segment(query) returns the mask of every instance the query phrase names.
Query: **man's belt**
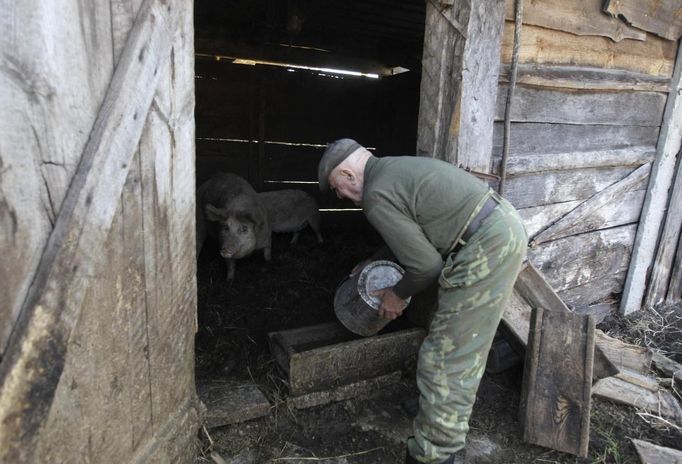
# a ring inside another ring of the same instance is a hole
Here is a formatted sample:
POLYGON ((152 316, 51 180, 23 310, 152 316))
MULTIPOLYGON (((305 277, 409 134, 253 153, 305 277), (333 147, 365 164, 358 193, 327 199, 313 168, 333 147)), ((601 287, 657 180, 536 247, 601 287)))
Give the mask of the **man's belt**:
POLYGON ((470 239, 479 228, 481 224, 493 211, 498 205, 498 202, 495 198, 491 196, 485 203, 481 209, 478 213, 470 222, 468 226, 464 232, 461 236, 461 240, 467 243, 470 239))

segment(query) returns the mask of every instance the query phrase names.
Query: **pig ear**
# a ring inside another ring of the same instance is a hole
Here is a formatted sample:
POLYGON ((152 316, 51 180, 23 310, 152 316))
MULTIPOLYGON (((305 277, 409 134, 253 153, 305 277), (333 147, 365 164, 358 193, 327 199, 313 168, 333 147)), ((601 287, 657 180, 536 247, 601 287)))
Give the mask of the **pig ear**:
POLYGON ((206 204, 205 209, 206 219, 210 221, 219 222, 226 219, 227 217, 226 211, 224 209, 220 209, 210 204, 206 204))

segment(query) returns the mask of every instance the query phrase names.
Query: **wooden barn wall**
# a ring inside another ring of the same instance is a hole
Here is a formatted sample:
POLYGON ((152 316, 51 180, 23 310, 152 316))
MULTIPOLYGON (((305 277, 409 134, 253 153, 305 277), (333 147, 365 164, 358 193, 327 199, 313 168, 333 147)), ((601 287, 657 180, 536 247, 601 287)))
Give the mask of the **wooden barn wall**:
MULTIPOLYGON (((601 13, 601 1, 550 1, 525 3, 521 40, 518 79, 512 104, 510 152, 505 196, 518 208, 526 223, 531 239, 583 203, 583 215, 528 251, 530 260, 544 272, 550 282, 570 306, 583 307, 600 302, 616 303, 623 286, 647 185, 647 175, 628 178, 638 167, 653 161, 676 52, 676 43, 627 25, 618 19, 601 13), (615 191, 612 199, 598 194, 608 187, 615 191)), ((502 151, 504 110, 514 35, 514 2, 509 0, 503 37, 498 102, 494 131, 492 169, 498 171, 502 151)))
MULTIPOLYGON (((193 445, 198 424, 193 375, 196 302, 194 235, 194 95, 192 2, 170 2, 175 11, 167 16, 177 18, 170 56, 163 59, 157 91, 120 198, 92 198, 93 203, 115 201, 119 205, 107 239, 89 252, 104 258, 87 279, 84 296, 68 341, 54 396, 31 396, 31 402, 48 404, 44 421, 34 417, 15 417, 19 422, 40 425, 28 431, 31 449, 18 449, 31 462, 191 462, 194 455, 193 445)), ((122 52, 130 40, 129 33, 143 4, 159 9, 159 1, 133 0, 99 0, 86 3, 74 0, 51 2, 28 1, 2 7, 1 33, 0 110, 0 246, 4 252, 0 267, 0 284, 4 302, 0 307, 0 346, 5 349, 40 260, 43 251, 98 115, 107 110, 101 106, 122 52)), ((4 421, 0 430, 3 441, 2 462, 21 462, 7 445, 9 422, 4 421)), ((40 406, 26 404, 25 411, 35 413, 40 406)), ((49 377, 51 364, 42 375, 49 377)))
MULTIPOLYGON (((414 154, 419 77, 413 72, 377 79, 349 77, 268 66, 235 65, 225 61, 198 58, 196 62, 197 182, 201 182, 217 171, 230 171, 243 176, 259 191, 293 188, 304 190, 316 196, 321 209, 353 208, 349 202, 336 199, 333 195, 320 195, 317 184, 317 165, 327 143, 342 137, 350 137, 381 154, 414 154)), ((360 213, 327 213, 323 212, 323 221, 362 220, 360 213)))

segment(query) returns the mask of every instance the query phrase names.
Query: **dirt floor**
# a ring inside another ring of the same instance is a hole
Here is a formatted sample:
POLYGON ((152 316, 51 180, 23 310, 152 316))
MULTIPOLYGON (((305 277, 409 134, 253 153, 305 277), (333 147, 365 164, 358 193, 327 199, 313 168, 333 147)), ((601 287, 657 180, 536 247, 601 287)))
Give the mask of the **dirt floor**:
MULTIPOLYGON (((267 332, 306 326, 335 320, 332 304, 335 289, 356 263, 367 257, 381 245, 380 238, 369 229, 328 229, 324 231, 325 243, 319 245, 311 231, 304 231, 297 245, 289 246, 290 235, 274 235, 271 263, 265 263, 260 252, 237 262, 235 281, 229 286, 225 281, 226 267, 217 253, 217 245, 208 241, 199 259, 199 330, 196 341, 196 381, 216 380, 230 384, 256 383, 272 405, 270 414, 264 418, 202 432, 200 462, 224 462, 232 464, 291 463, 403 463, 405 439, 411 434, 410 420, 401 403, 417 395, 412 373, 405 373, 401 382, 368 398, 358 398, 302 410, 293 409, 287 402, 286 381, 275 365, 267 345, 267 332)), ((523 443, 517 414, 522 380, 522 367, 517 366, 501 373, 484 375, 471 420, 468 441, 468 463, 639 463, 630 439, 639 438, 664 446, 682 449, 682 429, 655 418, 640 415, 631 408, 593 399, 589 457, 585 459, 523 443)), ((682 307, 673 307, 641 317, 608 319, 599 327, 619 338, 664 351, 678 362, 682 361, 682 307)))

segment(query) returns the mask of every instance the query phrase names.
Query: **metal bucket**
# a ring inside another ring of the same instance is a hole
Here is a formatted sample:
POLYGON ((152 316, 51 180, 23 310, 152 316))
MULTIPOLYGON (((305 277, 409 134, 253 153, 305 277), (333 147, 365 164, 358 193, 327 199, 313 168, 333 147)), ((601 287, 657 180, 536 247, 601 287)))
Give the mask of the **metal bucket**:
POLYGON ((372 291, 394 286, 402 277, 404 270, 397 264, 390 261, 381 260, 371 262, 364 267, 362 271, 346 278, 337 289, 334 300, 334 307, 335 313, 340 322, 349 330, 357 335, 368 336, 373 335, 380 331, 390 321, 380 317, 378 313, 380 298, 371 295, 372 291))

